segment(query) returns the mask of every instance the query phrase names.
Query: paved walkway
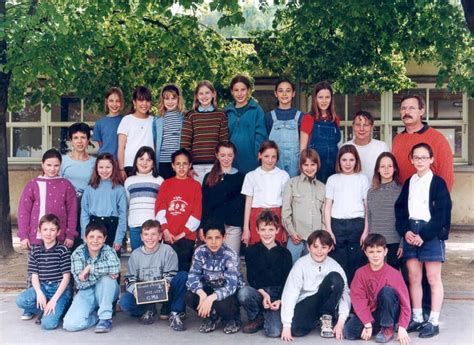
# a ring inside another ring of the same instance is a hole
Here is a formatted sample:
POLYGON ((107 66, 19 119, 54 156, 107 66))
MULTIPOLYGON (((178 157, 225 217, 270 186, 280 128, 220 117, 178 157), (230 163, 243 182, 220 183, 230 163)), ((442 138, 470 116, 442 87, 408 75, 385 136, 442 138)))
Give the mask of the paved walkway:
MULTIPOLYGON (((204 344, 208 345, 217 344, 284 344, 281 340, 266 338, 262 332, 252 335, 239 333, 232 335, 225 335, 220 328, 209 334, 199 334, 198 329, 200 321, 193 312, 188 310, 188 318, 185 322, 188 330, 180 333, 172 331, 168 326, 168 322, 158 320, 152 325, 143 325, 137 319, 133 319, 122 313, 118 313, 114 319, 114 327, 111 333, 105 334, 95 334, 92 329, 76 333, 69 333, 61 329, 50 331, 44 331, 32 321, 24 321, 20 320, 21 311, 14 304, 16 293, 0 293, 0 344, 4 345, 15 344, 33 344, 37 345, 46 344, 112 344, 116 345, 125 344, 135 344, 139 345, 154 344, 204 344)), ((440 335, 431 339, 419 339, 416 333, 412 333, 412 344, 447 345, 455 345, 474 344, 474 300, 452 300, 448 299, 445 302, 441 316, 440 335)), ((314 331, 308 336, 296 339, 294 343, 299 344, 368 344, 368 342, 360 341, 347 341, 338 342, 334 339, 324 339, 320 337, 318 332, 314 331)))

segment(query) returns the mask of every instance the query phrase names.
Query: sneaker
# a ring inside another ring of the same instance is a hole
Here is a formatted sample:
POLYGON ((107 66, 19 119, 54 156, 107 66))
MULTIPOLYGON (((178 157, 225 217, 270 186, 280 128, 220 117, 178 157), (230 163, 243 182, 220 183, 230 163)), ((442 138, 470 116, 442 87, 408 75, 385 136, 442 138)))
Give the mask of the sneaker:
POLYGON ((154 323, 154 318, 155 312, 152 310, 146 310, 144 314, 141 317, 141 321, 144 325, 145 324, 149 325, 154 323))
POLYGON ((94 332, 97 333, 107 333, 111 331, 112 327, 112 319, 108 319, 104 320, 99 320, 99 321, 95 328, 94 332))
POLYGON ((422 327, 423 329, 424 322, 418 322, 411 319, 407 328, 407 331, 408 333, 413 332, 421 331, 422 327))
POLYGON ((321 337, 326 338, 331 338, 335 336, 334 333, 332 323, 332 316, 327 314, 323 314, 320 319, 321 323, 321 337))
POLYGON ((216 326, 216 321, 211 317, 206 317, 208 318, 204 318, 200 326, 199 331, 201 333, 209 333, 214 331, 217 325, 216 326))
POLYGON ((25 321, 33 319, 35 316, 35 314, 30 312, 24 311, 22 315, 21 316, 21 320, 24 320, 25 321))
POLYGON ((225 334, 233 334, 239 332, 240 328, 240 322, 241 321, 232 319, 232 320, 227 321, 225 325, 223 330, 225 334))
POLYGON ((180 313, 175 312, 171 312, 169 319, 170 327, 172 329, 175 331, 184 331, 185 329, 185 327, 180 317, 180 313))
POLYGON ((159 318, 161 320, 168 320, 170 316, 171 311, 170 306, 171 305, 167 302, 166 302, 164 303, 163 303, 160 311, 159 318))
POLYGON ((427 322, 423 327, 420 332, 419 335, 420 338, 429 338, 435 336, 439 334, 439 325, 435 326, 430 322, 427 322))
POLYGON ((264 328, 264 319, 263 315, 259 314, 254 320, 249 320, 246 324, 242 326, 242 332, 248 334, 256 333, 258 331, 264 328))
POLYGON ((378 343, 386 343, 392 340, 394 336, 394 331, 393 326, 389 327, 381 327, 380 331, 379 332, 375 337, 375 342, 378 343))

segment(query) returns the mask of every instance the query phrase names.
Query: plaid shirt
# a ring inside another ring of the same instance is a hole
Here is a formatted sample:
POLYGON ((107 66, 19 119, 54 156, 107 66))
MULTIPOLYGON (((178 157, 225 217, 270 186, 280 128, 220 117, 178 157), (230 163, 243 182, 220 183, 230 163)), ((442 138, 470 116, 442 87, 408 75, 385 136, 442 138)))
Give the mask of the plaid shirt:
POLYGON ((244 285, 238 258, 235 252, 224 244, 216 253, 212 253, 206 245, 202 245, 196 249, 188 276, 187 284, 188 290, 194 293, 206 286, 211 287, 217 295, 217 300, 220 301, 236 293, 238 289, 244 285))
POLYGON ((78 289, 86 289, 95 285, 102 276, 117 274, 120 272, 120 261, 114 249, 104 244, 104 245, 96 258, 90 256, 86 245, 82 244, 75 250, 71 256, 71 271, 78 289), (79 276, 80 274, 87 265, 91 265, 91 269, 88 277, 86 281, 80 281, 79 276))

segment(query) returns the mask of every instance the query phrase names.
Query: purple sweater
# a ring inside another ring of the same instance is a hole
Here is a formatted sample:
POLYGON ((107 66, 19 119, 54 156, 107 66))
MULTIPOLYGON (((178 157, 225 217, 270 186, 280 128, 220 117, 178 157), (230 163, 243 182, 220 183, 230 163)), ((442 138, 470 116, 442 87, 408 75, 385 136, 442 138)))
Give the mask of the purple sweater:
POLYGON ((45 178, 40 176, 31 180, 24 189, 20 198, 17 217, 18 225, 18 236, 20 240, 29 239, 32 245, 41 245, 42 241, 37 232, 39 221, 43 215, 52 213, 56 215, 60 221, 61 231, 58 236, 58 241, 63 242, 66 238, 73 240, 78 234, 76 230, 77 218, 77 202, 75 190, 72 184, 66 179, 61 177, 53 178, 45 178))

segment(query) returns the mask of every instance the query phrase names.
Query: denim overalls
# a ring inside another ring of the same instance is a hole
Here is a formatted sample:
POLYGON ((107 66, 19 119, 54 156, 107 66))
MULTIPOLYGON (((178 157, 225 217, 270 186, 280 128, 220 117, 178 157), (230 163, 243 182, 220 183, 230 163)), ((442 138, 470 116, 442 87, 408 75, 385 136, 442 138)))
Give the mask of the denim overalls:
POLYGON ((271 113, 273 124, 270 132, 269 139, 275 141, 279 147, 280 155, 277 165, 280 169, 284 170, 292 177, 297 176, 299 171, 299 133, 298 122, 301 115, 301 111, 297 111, 294 119, 284 121, 282 120, 278 120, 275 112, 273 109, 271 113))
POLYGON ((315 122, 314 123, 311 139, 309 143, 308 147, 316 150, 320 156, 321 162, 321 167, 318 167, 317 175, 317 179, 326 184, 328 177, 335 173, 336 162, 338 150, 337 144, 338 144, 341 138, 341 133, 336 121, 330 121, 320 120, 315 122))

